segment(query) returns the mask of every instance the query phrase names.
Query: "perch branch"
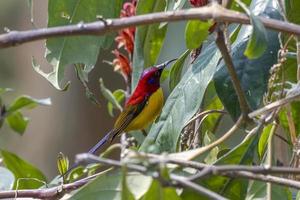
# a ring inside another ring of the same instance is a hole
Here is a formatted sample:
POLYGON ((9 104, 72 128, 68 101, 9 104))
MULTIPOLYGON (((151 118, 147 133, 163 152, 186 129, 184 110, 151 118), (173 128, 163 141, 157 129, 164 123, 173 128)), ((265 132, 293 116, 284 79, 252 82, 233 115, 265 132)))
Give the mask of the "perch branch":
MULTIPOLYGON (((5 48, 22 44, 28 42, 49 38, 66 36, 87 35, 93 35, 97 36, 122 29, 128 27, 165 22, 170 22, 195 19, 207 20, 212 19, 217 22, 224 22, 244 24, 250 24, 249 17, 244 14, 226 9, 217 4, 212 4, 211 6, 174 11, 160 12, 117 19, 102 19, 104 20, 88 23, 79 22, 78 24, 30 30, 24 31, 12 31, 0 35, 0 48, 5 48)), ((278 20, 262 17, 260 18, 265 27, 282 32, 291 34, 300 35, 300 26, 295 24, 278 20)))
POLYGON ((225 40, 223 31, 219 27, 217 31, 217 36, 216 43, 221 53, 227 68, 227 70, 231 78, 232 83, 236 94, 238 98, 239 103, 243 118, 245 119, 248 117, 247 115, 250 110, 249 106, 248 105, 244 91, 242 89, 239 79, 235 70, 233 62, 230 55, 227 47, 225 43, 225 40))

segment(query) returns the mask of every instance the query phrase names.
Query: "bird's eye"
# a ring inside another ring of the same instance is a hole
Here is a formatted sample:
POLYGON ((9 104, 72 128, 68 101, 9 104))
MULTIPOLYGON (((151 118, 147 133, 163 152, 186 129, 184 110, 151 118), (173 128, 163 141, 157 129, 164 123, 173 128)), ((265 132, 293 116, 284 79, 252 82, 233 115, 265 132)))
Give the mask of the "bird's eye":
POLYGON ((155 82, 155 77, 151 77, 148 81, 149 84, 154 84, 155 82))
POLYGON ((156 76, 159 76, 160 74, 159 70, 158 72, 157 70, 155 73, 156 76))

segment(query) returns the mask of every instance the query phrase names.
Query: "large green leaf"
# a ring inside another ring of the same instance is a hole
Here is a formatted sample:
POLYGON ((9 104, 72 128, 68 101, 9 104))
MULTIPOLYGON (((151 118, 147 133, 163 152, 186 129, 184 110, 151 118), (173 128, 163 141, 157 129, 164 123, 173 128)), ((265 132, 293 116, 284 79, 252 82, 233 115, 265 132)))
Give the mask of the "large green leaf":
MULTIPOLYGON (((247 43, 247 39, 240 40, 239 36, 233 46, 232 53, 232 58, 235 69, 241 84, 243 90, 246 96, 248 103, 252 109, 257 109, 261 102, 264 94, 267 88, 267 83, 269 75, 269 71, 270 67, 277 62, 277 52, 279 48, 278 34, 273 31, 267 31, 267 36, 269 41, 267 49, 261 57, 257 59, 249 60, 247 58, 243 53, 246 47, 247 43)), ((237 119, 240 114, 240 109, 237 97, 231 81, 231 79, 228 73, 224 62, 220 62, 220 68, 214 78, 216 90, 220 99, 233 118, 237 119)), ((268 7, 265 11, 267 16, 275 16, 279 17, 278 11, 268 7)), ((240 36, 242 34, 244 39, 246 34, 248 37, 250 33, 249 31, 245 33, 245 29, 242 28, 240 36)))
MULTIPOLYGON (((91 200, 102 199, 118 200, 122 199, 122 172, 119 170, 111 170, 104 172, 100 175, 93 181, 92 181, 87 185, 76 192, 70 199, 72 200, 87 199, 91 200)), ((151 183, 152 178, 136 173, 127 173, 126 181, 128 189, 131 191, 136 199, 140 199, 144 195, 148 189, 151 183)))
MULTIPOLYGON (((149 67, 156 64, 158 57, 164 41, 167 29, 167 26, 159 27, 159 24, 154 24, 150 25, 137 27, 135 35, 134 53, 133 60, 132 86, 132 90, 134 89, 142 72, 145 67, 149 67)), ((163 11, 166 6, 166 0, 139 0, 137 6, 136 14, 139 15, 148 13, 155 12, 163 11)))
MULTIPOLYGON (((267 199, 267 184, 263 182, 255 181, 253 181, 249 186, 249 187, 246 198, 244 199, 249 200, 267 199)), ((290 190, 281 186, 280 186, 273 184, 272 183, 271 194, 272 200, 292 200, 292 195, 290 190)))
POLYGON ((153 180, 151 185, 149 189, 142 199, 143 200, 179 200, 181 199, 176 192, 175 188, 169 187, 162 187, 162 186, 159 181, 155 180, 153 180))
MULTIPOLYGON (((48 73, 42 71, 39 66, 35 65, 35 70, 48 80, 53 86, 60 90, 66 89, 68 84, 64 85, 63 83, 65 67, 70 64, 80 63, 85 65, 84 71, 87 73, 91 71, 96 63, 100 48, 106 48, 110 46, 113 41, 113 37, 109 36, 102 37, 96 36, 77 36, 75 37, 64 37, 48 39, 46 43, 47 50, 46 51, 46 59, 53 67, 52 72, 48 73)), ((114 18, 119 16, 122 0, 63 0, 65 1, 58 0, 48 0, 48 27, 59 26, 78 23, 78 27, 83 22, 88 22, 95 21, 97 16, 101 16, 105 18, 114 18)))
POLYGON ((220 53, 217 49, 215 44, 210 44, 201 54, 197 59, 192 66, 190 66, 178 84, 169 96, 162 111, 157 123, 152 126, 150 131, 140 149, 142 151, 166 152, 176 152, 178 149, 178 142, 181 131, 188 121, 197 111, 201 103, 206 88, 215 72, 217 64, 220 58, 220 53))
POLYGON ((6 168, 0 166, 0 191, 7 190, 9 190, 13 189, 14 182, 15 180, 14 176, 12 172, 6 168))
POLYGON ((16 188, 16 180, 17 182, 19 178, 24 180, 19 180, 18 188, 16 189, 33 189, 41 187, 43 184, 43 182, 46 182, 46 178, 42 172, 31 164, 12 153, 1 149, 0 153, 1 153, 3 160, 4 165, 14 174, 15 178, 14 188, 16 188), (33 180, 36 179, 38 180, 33 180))
POLYGON ((209 31, 208 31, 212 24, 213 23, 197 20, 192 20, 187 23, 185 31, 185 35, 186 45, 188 49, 195 49, 199 47, 202 43, 208 37, 209 33, 209 31))
MULTIPOLYGON (((205 186, 205 187, 218 193, 221 195, 234 200, 244 199, 246 195, 247 190, 248 180, 238 179, 233 179, 225 177, 219 176, 209 176, 209 178, 204 178, 198 181, 205 186)), ((224 155, 215 162, 214 165, 231 165, 235 164, 240 165, 242 164, 247 165, 251 164, 253 160, 254 154, 256 150, 258 140, 258 136, 257 135, 250 137, 246 140, 224 155)), ((183 196, 190 196, 190 189, 183 192, 183 196)))

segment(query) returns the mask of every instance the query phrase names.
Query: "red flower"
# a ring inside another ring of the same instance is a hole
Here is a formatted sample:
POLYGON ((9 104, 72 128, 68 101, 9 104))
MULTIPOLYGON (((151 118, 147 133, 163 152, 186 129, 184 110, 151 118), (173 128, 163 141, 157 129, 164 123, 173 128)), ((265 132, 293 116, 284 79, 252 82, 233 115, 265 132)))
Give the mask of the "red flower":
POLYGON ((191 4, 195 7, 200 7, 204 6, 208 4, 208 0, 189 0, 190 4, 191 4))
POLYGON ((134 16, 136 13, 136 5, 137 1, 136 0, 132 0, 132 2, 128 2, 124 3, 123 8, 121 11, 120 17, 127 17, 134 16))
MULTIPOLYGON (((132 56, 134 47, 134 43, 135 27, 130 27, 119 31, 119 32, 118 36, 115 39, 115 40, 118 44, 117 45, 118 48, 120 48, 124 46, 125 50, 127 51, 130 56, 132 56)), ((127 17, 134 16, 136 13, 136 7, 137 1, 135 0, 130 1, 132 2, 128 2, 124 3, 123 7, 121 11, 120 17, 127 17)))
POLYGON ((134 28, 133 31, 128 28, 126 29, 121 30, 123 31, 119 31, 119 35, 115 38, 115 40, 117 43, 117 48, 120 48, 124 46, 125 50, 127 51, 129 55, 131 55, 133 54, 134 44, 134 30, 135 32, 134 28))
POLYGON ((124 77, 127 81, 131 77, 131 73, 132 71, 130 62, 128 58, 121 53, 116 49, 111 52, 115 55, 116 58, 115 58, 112 63, 115 71, 119 71, 124 77))
MULTIPOLYGON (((134 45, 135 27, 130 27, 122 30, 118 32, 118 36, 115 39, 118 48, 111 52, 117 57, 113 60, 112 65, 114 66, 114 70, 120 72, 124 78, 128 85, 129 82, 130 84, 132 70, 131 63, 129 59, 130 58, 132 58, 134 49, 134 45), (128 56, 126 56, 119 51, 118 49, 119 49, 123 47, 125 49, 128 54, 128 56)), ((121 18, 126 17, 134 16, 136 13, 136 8, 137 0, 131 0, 133 1, 124 3, 120 15, 121 18)))

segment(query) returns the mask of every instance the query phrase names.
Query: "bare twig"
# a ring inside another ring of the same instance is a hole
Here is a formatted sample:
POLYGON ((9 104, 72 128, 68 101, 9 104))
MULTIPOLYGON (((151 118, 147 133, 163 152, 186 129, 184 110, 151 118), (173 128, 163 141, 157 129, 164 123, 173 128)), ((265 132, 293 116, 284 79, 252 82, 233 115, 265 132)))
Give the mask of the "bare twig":
POLYGON ((237 95, 240 106, 241 111, 243 118, 247 118, 248 117, 247 115, 250 110, 249 106, 248 105, 244 91, 243 91, 239 80, 235 70, 234 65, 226 45, 223 31, 219 28, 217 32, 217 36, 216 43, 221 52, 222 56, 227 67, 228 72, 231 78, 232 83, 235 90, 236 95, 237 95))
POLYGON ((253 118, 259 115, 265 114, 270 112, 282 106, 291 102, 299 99, 300 97, 300 92, 293 95, 289 96, 288 96, 284 98, 269 104, 248 114, 249 118, 253 118))
POLYGON ((212 149, 216 146, 220 144, 230 137, 235 131, 239 128, 243 121, 243 117, 240 117, 237 121, 231 128, 231 129, 227 131, 224 135, 215 141, 210 144, 203 147, 179 153, 171 154, 168 156, 175 156, 173 157, 181 156, 185 157, 187 161, 188 160, 191 160, 207 151, 212 149))
MULTIPOLYGON (((165 156, 141 153, 138 153, 139 156, 144 156, 145 158, 154 160, 156 164, 165 163, 170 163, 178 165, 182 167, 188 167, 200 170, 205 169, 207 175, 215 175, 226 176, 234 178, 244 178, 268 182, 300 189, 300 182, 278 177, 272 176, 269 174, 300 174, 300 168, 280 167, 249 166, 237 165, 227 165, 219 166, 209 165, 197 162, 171 158, 169 156, 165 156)), ((96 177, 106 172, 102 172, 71 183, 49 188, 29 190, 7 191, 0 191, 0 199, 6 198, 23 197, 27 197, 43 199, 48 199, 58 197, 67 192, 77 189, 96 177)), ((174 174, 170 174, 171 182, 175 186, 188 187, 203 195, 205 195, 213 199, 217 198, 223 199, 217 194, 190 181, 199 178, 196 177, 188 179, 174 174)), ((81 154, 77 156, 77 160, 80 163, 100 163, 109 166, 122 167, 122 162, 115 160, 101 158, 88 154, 81 154)), ((147 173, 150 171, 144 166, 130 163, 126 163, 126 167, 130 170, 136 171, 144 174, 146 173, 154 178, 158 178, 158 173, 147 173)))
POLYGON ((249 172, 235 172, 233 171, 224 175, 234 178, 240 177, 253 180, 257 180, 260 181, 273 183, 279 185, 291 187, 296 189, 300 189, 300 182, 298 181, 288 179, 274 176, 268 175, 257 174, 249 172))
MULTIPOLYGON (((133 26, 146 25, 155 23, 187 20, 190 19, 198 19, 205 20, 212 19, 217 22, 225 22, 245 24, 250 24, 249 18, 244 14, 226 9, 217 4, 206 7, 196 8, 184 10, 161 12, 118 19, 110 19, 88 23, 79 23, 79 24, 39 29, 23 31, 12 31, 8 33, 0 35, 0 48, 4 48, 17 45, 24 43, 53 37, 81 35, 102 35, 114 31, 133 26)), ((273 19, 262 17, 260 18, 265 27, 282 32, 298 35, 300 35, 300 26, 295 24, 273 19)))
POLYGON ((191 123, 200 118, 201 118, 206 115, 214 113, 226 114, 227 112, 223 110, 219 110, 211 109, 213 110, 208 110, 201 112, 197 114, 191 119, 187 122, 185 126, 186 126, 191 123))
MULTIPOLYGON (((186 188, 190 188, 199 193, 206 196, 210 199, 219 199, 223 200, 227 199, 223 197, 214 192, 211 191, 188 180, 185 178, 174 174, 170 174, 170 179, 175 182, 174 186, 178 185, 186 188)), ((110 166, 122 167, 122 163, 119 161, 112 160, 108 159, 100 158, 96 156, 89 154, 81 154, 77 155, 76 160, 80 163, 85 162, 83 163, 89 162, 105 164, 112 165, 110 166)), ((147 168, 143 166, 132 164, 125 164, 128 169, 137 171, 141 173, 147 173, 147 168)), ((164 181, 159 179, 162 177, 158 177, 158 173, 152 173, 152 177, 157 179, 160 181, 164 181)))

